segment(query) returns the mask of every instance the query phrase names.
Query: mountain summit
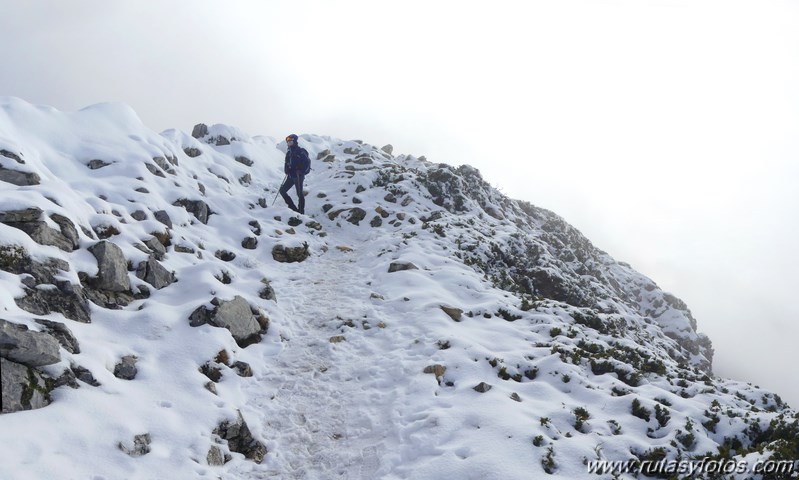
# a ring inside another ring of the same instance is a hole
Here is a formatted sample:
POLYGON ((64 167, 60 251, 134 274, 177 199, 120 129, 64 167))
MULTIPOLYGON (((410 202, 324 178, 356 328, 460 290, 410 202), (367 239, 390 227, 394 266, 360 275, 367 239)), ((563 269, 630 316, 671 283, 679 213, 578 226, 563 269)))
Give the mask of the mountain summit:
MULTIPOLYGON (((312 170, 306 179, 306 215, 298 215, 273 200, 281 182, 285 144, 223 125, 195 125, 191 135, 174 129, 158 134, 146 128, 128 106, 107 103, 68 113, 10 98, 0 98, 0 343, 3 388, 0 427, 2 479, 92 478, 493 479, 632 477, 646 473, 663 478, 688 476, 663 465, 754 465, 767 459, 791 462, 799 456, 797 414, 770 391, 713 375, 711 344, 684 303, 629 266, 610 257, 554 213, 502 195, 469 166, 454 167, 354 141, 302 134, 299 144, 311 154, 312 170), (631 470, 600 471, 601 461, 627 461, 631 470)), ((794 478, 791 473, 756 474, 743 468, 739 471, 691 471, 702 478, 794 478)))

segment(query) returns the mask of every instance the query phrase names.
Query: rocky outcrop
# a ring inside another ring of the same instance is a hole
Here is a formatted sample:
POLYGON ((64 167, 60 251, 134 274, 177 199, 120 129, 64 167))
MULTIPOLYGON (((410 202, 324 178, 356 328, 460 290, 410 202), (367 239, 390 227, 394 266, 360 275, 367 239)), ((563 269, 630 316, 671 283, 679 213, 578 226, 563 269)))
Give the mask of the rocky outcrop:
POLYGON ((230 420, 221 422, 213 432, 221 438, 227 441, 230 451, 240 453, 253 462, 260 464, 268 452, 264 444, 254 438, 240 412, 237 412, 237 419, 230 421, 230 420))
POLYGON ((62 323, 43 319, 36 319, 35 321, 44 327, 44 331, 51 336, 67 351, 74 354, 80 353, 80 349, 78 340, 74 336, 69 328, 62 323))
POLYGON ((210 309, 203 305, 197 308, 189 317, 191 327, 197 327, 205 324, 228 329, 239 346, 244 347, 261 341, 261 334, 265 332, 268 326, 268 320, 256 314, 245 299, 237 295, 233 300, 224 301, 214 298, 211 302, 214 308, 210 309))
POLYGON ((27 326, 10 322, 0 319, 0 356, 14 362, 33 367, 53 364, 60 361, 59 344, 54 337, 46 333, 29 330, 27 326))
POLYGON ((288 247, 278 244, 273 247, 272 252, 273 259, 279 262, 288 263, 301 262, 308 258, 309 254, 308 245, 306 241, 302 246, 292 247, 288 247))
POLYGON ((16 304, 25 311, 38 315, 47 315, 51 313, 60 313, 72 320, 84 323, 91 323, 91 314, 86 294, 82 288, 67 281, 56 281, 54 289, 50 284, 32 288, 25 288, 25 296, 15 299, 16 304))

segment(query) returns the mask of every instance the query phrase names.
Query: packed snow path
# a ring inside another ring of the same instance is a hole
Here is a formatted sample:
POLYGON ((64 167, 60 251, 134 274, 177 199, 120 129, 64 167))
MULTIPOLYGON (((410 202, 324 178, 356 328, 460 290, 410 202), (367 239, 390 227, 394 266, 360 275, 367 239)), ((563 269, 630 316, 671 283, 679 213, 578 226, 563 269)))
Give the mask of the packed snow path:
POLYGON ((412 343, 414 337, 403 333, 403 340, 398 342, 397 332, 390 332, 383 328, 388 311, 383 311, 377 298, 364 302, 374 291, 360 268, 355 268, 357 252, 342 252, 332 248, 299 264, 289 264, 298 272, 282 284, 275 284, 279 301, 287 313, 282 325, 273 325, 278 331, 284 347, 276 356, 263 359, 271 366, 269 372, 253 382, 248 397, 255 399, 253 409, 263 411, 265 422, 262 431, 270 450, 264 463, 266 471, 256 468, 249 472, 264 478, 318 479, 340 478, 353 479, 372 479, 387 473, 393 453, 397 453, 405 407, 401 403, 408 385, 402 383, 413 377, 405 343, 412 343))

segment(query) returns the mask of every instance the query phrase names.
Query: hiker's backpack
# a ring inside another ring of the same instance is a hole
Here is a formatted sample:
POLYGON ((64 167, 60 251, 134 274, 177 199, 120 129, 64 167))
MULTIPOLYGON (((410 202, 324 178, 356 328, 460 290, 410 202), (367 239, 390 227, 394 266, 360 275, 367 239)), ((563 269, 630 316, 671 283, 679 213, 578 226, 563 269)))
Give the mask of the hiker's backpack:
POLYGON ((300 155, 304 165, 303 175, 307 175, 310 172, 311 168, 311 161, 308 153, 306 149, 302 148, 300 148, 300 155))

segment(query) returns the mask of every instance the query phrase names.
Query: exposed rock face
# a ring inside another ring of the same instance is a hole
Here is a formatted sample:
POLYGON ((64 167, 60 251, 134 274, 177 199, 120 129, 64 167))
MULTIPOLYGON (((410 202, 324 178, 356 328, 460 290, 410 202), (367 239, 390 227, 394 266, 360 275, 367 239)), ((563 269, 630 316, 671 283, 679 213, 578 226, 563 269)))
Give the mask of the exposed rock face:
POLYGON ((6 182, 14 185, 21 186, 39 185, 41 180, 38 174, 31 172, 26 172, 4 168, 5 167, 0 166, 0 181, 6 182))
POLYGON ((238 412, 236 420, 232 421, 224 421, 212 432, 228 442, 228 446, 231 451, 243 454, 248 459, 256 463, 261 463, 267 453, 265 445, 253 437, 247 425, 240 412, 238 412))
POLYGON ((41 408, 51 403, 50 394, 54 382, 49 376, 30 367, 0 357, 0 387, 2 391, 2 413, 6 413, 41 408))
POLYGON ((389 266, 388 272, 391 273, 399 271, 408 270, 419 269, 416 265, 410 262, 403 262, 399 261, 397 262, 392 262, 389 266))
POLYGON ((173 203, 173 205, 183 207, 203 224, 207 224, 208 218, 212 213, 206 203, 201 200, 196 200, 180 199, 173 203))
POLYGON ((0 319, 0 356, 17 363, 32 367, 52 364, 60 361, 59 344, 54 337, 46 333, 29 330, 27 326, 10 322, 0 319))
POLYGON ((174 274, 165 268, 151 255, 147 261, 139 263, 136 272, 137 277, 145 281, 157 289, 165 288, 175 282, 175 278, 174 274))
POLYGON ((98 262, 99 272, 96 285, 97 289, 112 292, 124 292, 130 290, 130 282, 127 272, 127 262, 121 249, 116 245, 107 241, 102 241, 88 249, 94 255, 98 262))
POLYGON ((286 247, 282 245, 276 245, 273 247, 272 254, 274 260, 284 263, 288 263, 301 262, 308 258, 309 254, 308 248, 308 244, 304 242, 303 246, 291 247, 286 247))
POLYGON ((217 298, 212 301, 216 308, 211 310, 204 306, 199 307, 189 317, 190 325, 196 327, 207 323, 214 326, 228 329, 239 346, 244 347, 261 341, 261 334, 264 330, 254 314, 248 302, 242 296, 236 296, 233 300, 220 302, 217 298))

